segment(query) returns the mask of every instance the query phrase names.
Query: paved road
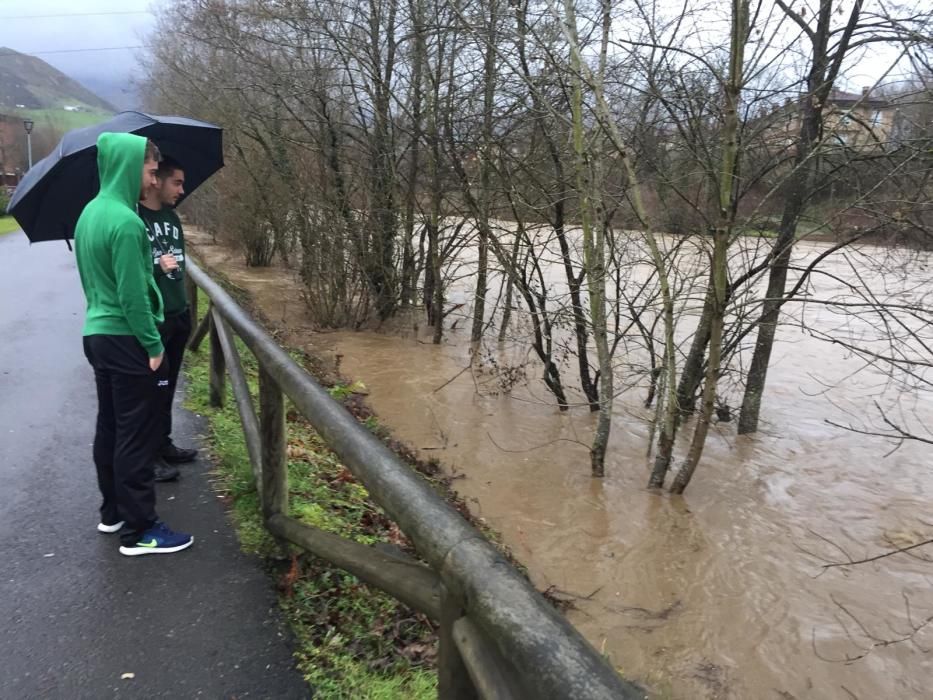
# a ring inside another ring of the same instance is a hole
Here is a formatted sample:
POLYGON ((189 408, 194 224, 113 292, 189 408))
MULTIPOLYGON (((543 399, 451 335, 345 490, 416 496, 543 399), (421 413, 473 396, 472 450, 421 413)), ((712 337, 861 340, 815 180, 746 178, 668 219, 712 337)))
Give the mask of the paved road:
MULTIPOLYGON (((241 553, 221 506, 208 483, 205 464, 188 466, 180 483, 159 487, 159 514, 175 528, 195 534, 194 547, 176 555, 128 558, 118 554, 116 538, 96 533, 98 499, 90 446, 96 407, 92 376, 83 356, 80 335, 84 304, 73 256, 62 242, 29 246, 21 232, 0 237, 0 699, 53 698, 67 699, 144 698, 306 698, 310 692, 293 666, 291 641, 277 614, 274 592, 258 561, 241 553), (120 679, 124 673, 136 674, 132 680, 120 679)), ((179 443, 190 444, 197 431, 197 419, 186 412, 177 422, 179 443)))

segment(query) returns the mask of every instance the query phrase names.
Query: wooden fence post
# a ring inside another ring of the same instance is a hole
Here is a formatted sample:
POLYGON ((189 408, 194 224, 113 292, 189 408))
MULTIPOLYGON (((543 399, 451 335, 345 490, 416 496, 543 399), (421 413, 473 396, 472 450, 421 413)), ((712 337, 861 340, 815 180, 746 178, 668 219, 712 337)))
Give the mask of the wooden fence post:
POLYGON ((260 428, 248 382, 246 378, 233 334, 225 320, 220 316, 220 312, 215 310, 213 320, 217 321, 216 331, 225 357, 225 362, 236 406, 238 410, 257 492, 261 492, 261 449, 262 441, 260 428))
POLYGON ((465 615, 453 624, 454 637, 459 651, 466 665, 478 695, 485 700, 517 700, 528 696, 522 689, 514 669, 498 652, 486 635, 465 615))
POLYGON ((212 407, 219 408, 223 406, 225 395, 225 380, 226 364, 218 332, 216 328, 217 317, 212 314, 210 320, 210 368, 209 375, 210 385, 209 400, 212 407))
POLYGON ((214 307, 212 301, 208 306, 205 316, 195 327, 194 323, 192 333, 187 345, 189 350, 195 352, 199 351, 200 344, 210 329, 212 313, 214 307))
POLYGON ((454 624, 464 613, 461 601, 450 593, 442 583, 441 588, 441 613, 440 618, 437 667, 438 679, 438 700, 475 700, 478 696, 454 638, 454 624))
POLYGON ((186 295, 189 306, 191 325, 191 331, 188 338, 189 342, 193 336, 198 324, 198 286, 190 275, 185 275, 184 280, 186 295))
POLYGON ((286 418, 284 396, 281 389, 275 380, 264 368, 260 361, 259 379, 260 422, 262 449, 262 485, 261 492, 263 516, 266 520, 276 514, 288 514, 288 495, 286 418))

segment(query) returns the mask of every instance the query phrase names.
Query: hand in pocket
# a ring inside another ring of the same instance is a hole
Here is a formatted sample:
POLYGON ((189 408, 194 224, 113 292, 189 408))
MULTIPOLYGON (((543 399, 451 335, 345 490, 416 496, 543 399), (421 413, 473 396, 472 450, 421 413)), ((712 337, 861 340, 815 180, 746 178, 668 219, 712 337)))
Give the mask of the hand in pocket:
POLYGON ((155 357, 149 357, 149 364, 151 372, 156 372, 161 366, 163 362, 164 356, 164 352, 155 357))

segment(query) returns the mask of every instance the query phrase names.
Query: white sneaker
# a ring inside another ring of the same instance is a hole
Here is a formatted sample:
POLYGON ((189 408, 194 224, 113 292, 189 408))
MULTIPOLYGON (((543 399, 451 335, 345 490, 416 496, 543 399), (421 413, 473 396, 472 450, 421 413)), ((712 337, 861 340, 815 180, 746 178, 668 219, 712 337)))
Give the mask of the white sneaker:
POLYGON ((97 530, 101 533, 110 534, 118 532, 124 525, 126 523, 124 521, 120 521, 116 523, 111 525, 104 524, 103 521, 97 525, 97 530))

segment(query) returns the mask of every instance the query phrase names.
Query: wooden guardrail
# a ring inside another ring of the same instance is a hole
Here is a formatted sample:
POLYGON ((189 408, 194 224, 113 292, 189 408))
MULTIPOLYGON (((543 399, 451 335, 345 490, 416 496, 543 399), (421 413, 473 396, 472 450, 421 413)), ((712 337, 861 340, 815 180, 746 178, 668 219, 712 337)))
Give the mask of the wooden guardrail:
POLYGON ((479 532, 321 387, 213 280, 189 258, 186 279, 193 314, 197 314, 198 289, 210 298, 209 310, 192 335, 191 346, 195 349, 207 334, 210 340, 210 401, 215 407, 223 404, 228 376, 241 422, 267 529, 274 535, 311 552, 439 622, 438 694, 443 700, 469 698, 555 700, 632 700, 645 697, 645 692, 621 678, 608 663, 479 532), (334 452, 413 543, 424 564, 399 551, 366 546, 307 525, 288 516, 288 479, 284 396, 288 396, 334 452), (233 334, 254 354, 259 366, 259 413, 257 418, 233 334))

